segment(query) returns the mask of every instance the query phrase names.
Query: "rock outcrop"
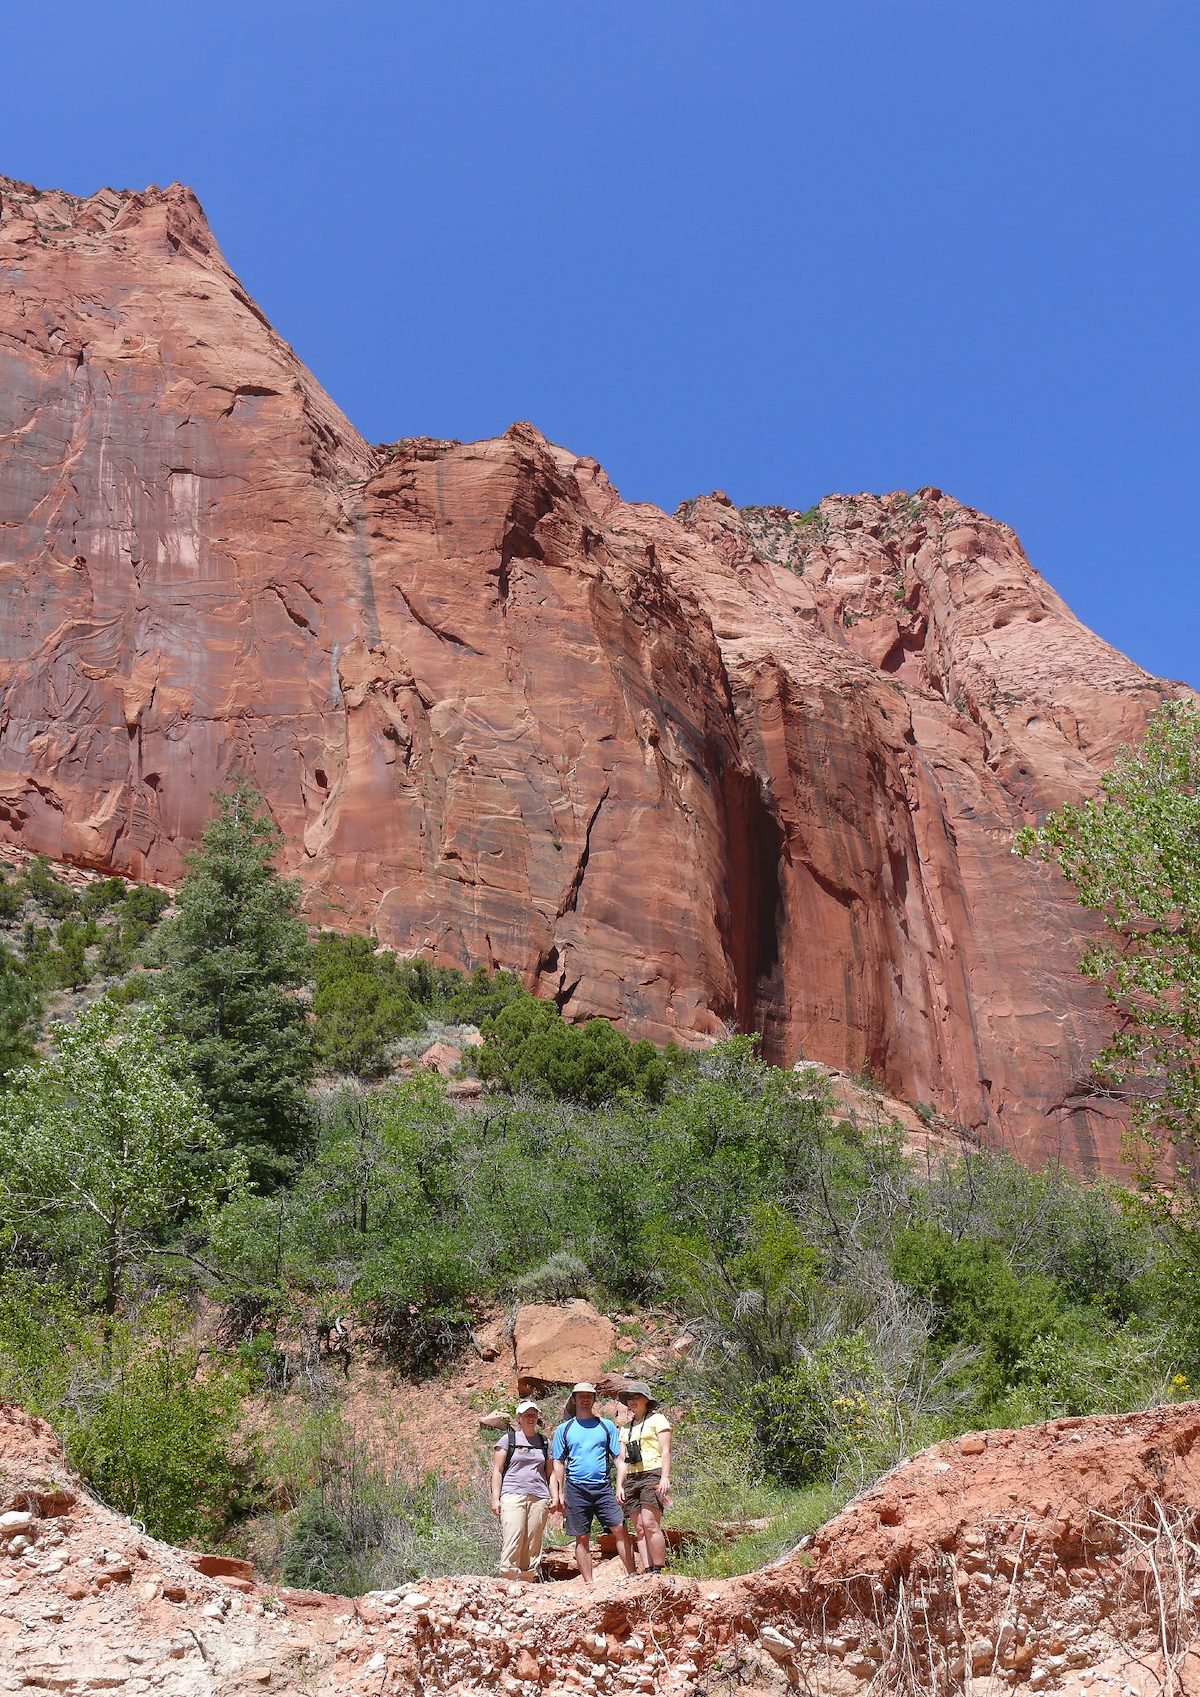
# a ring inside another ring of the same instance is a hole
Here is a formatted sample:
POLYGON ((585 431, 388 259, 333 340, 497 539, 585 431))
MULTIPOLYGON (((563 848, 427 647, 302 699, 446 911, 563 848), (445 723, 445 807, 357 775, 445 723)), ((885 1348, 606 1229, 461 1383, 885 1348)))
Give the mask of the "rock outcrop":
POLYGON ((518 1309, 513 1326, 513 1358, 519 1396, 540 1394, 552 1387, 568 1387, 577 1382, 601 1383, 617 1342, 617 1331, 613 1321, 580 1298, 561 1304, 524 1304, 518 1309))
POLYGON ((525 424, 490 442, 366 444, 276 334, 225 264, 193 195, 182 187, 77 199, 0 181, 0 837, 68 861, 172 883, 205 824, 214 787, 241 772, 266 793, 315 920, 372 929, 382 942, 451 963, 509 966, 571 1016, 601 1014, 655 1039, 705 1040, 731 1027, 762 1032, 767 1056, 870 1071, 892 1092, 989 1138, 1086 1164, 1115 1157, 1115 1123, 1087 1077, 1105 1027, 1099 999, 1074 973, 1085 925, 1053 874, 1012 859, 1017 827, 1094 784, 1115 747, 1136 736, 1165 689, 1078 624, 1027 562, 1013 532, 941 494, 826 499, 812 514, 737 509, 717 494, 668 515, 620 500, 597 464, 553 446, 525 424))
POLYGON ((626 1579, 616 1561, 603 1564, 593 1593, 577 1579, 532 1588, 484 1577, 421 1582, 354 1601, 266 1585, 242 1562, 184 1554, 159 1542, 92 1499, 65 1461, 46 1425, 0 1405, 0 1690, 52 1690, 71 1697, 111 1688, 133 1697, 240 1697, 247 1692, 305 1692, 309 1697, 495 1691, 514 1697, 560 1692, 817 1691, 839 1697, 862 1693, 1151 1692, 1193 1697, 1200 1691, 1200 1545, 1200 1409, 1192 1404, 1131 1416, 1076 1420, 942 1443, 894 1471, 787 1560, 748 1578, 724 1582, 646 1575, 626 1579))

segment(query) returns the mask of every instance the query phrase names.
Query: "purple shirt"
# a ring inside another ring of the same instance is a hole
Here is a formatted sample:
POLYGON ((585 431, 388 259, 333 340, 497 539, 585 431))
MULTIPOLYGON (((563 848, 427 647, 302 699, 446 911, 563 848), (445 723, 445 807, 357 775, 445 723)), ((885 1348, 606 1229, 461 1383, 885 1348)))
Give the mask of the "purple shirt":
MULTIPOLYGON (((512 1456, 501 1483, 501 1494, 523 1495, 545 1499, 550 1495, 544 1469, 547 1465, 540 1445, 536 1438, 531 1444, 518 1429, 512 1456)), ((508 1435, 502 1435, 494 1447, 503 1456, 508 1444, 508 1435)))

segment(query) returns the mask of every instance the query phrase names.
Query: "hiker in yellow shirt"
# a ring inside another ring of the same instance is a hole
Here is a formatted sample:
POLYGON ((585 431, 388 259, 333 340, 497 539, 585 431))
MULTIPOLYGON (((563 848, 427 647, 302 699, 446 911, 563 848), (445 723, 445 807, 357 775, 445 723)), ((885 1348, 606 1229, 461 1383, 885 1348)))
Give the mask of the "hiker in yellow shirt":
POLYGON ((631 1416, 621 1433, 621 1444, 617 1467, 616 1496, 633 1522, 638 1543, 643 1552, 645 1572, 662 1572, 666 1556, 666 1542, 661 1523, 662 1516, 671 1504, 671 1422, 659 1409, 647 1383, 633 1380, 620 1395, 631 1416))

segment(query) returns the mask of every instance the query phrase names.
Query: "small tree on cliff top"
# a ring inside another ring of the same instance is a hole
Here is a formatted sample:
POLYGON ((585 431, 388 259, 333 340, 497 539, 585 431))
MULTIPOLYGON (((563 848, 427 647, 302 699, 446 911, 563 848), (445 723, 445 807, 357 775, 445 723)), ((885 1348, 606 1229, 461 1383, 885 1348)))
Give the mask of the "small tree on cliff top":
POLYGON ((1109 935, 1086 950, 1080 971, 1101 983, 1118 1017, 1117 1034, 1095 1063, 1099 1072, 1134 1095, 1136 1139, 1130 1147, 1141 1178, 1154 1189, 1165 1147, 1173 1149, 1193 1205, 1200 1205, 1200 709, 1181 702, 1168 702, 1153 715, 1140 747, 1123 753, 1103 781, 1100 797, 1053 814, 1040 829, 1021 832, 1017 852, 1056 861, 1084 907, 1101 914, 1109 935))
POLYGON ((160 993, 173 1028, 186 1039, 205 1102, 226 1144, 245 1152, 253 1178, 269 1188, 289 1177, 308 1134, 311 1114, 304 1088, 314 1075, 314 1053, 306 1006, 296 995, 308 978, 311 948, 299 911, 300 886, 279 876, 273 864, 282 840, 258 792, 243 783, 218 797, 218 813, 206 830, 178 894, 178 914, 162 927, 160 993))

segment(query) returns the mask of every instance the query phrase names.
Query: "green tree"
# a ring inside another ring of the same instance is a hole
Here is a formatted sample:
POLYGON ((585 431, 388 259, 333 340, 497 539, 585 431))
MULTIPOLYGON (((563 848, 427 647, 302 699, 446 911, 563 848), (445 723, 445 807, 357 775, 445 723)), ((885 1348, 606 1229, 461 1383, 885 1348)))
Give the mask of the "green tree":
POLYGON ((664 1093, 670 1071, 669 1064, 648 1041, 634 1043, 605 1019, 594 1019, 579 1027, 567 1023, 554 1005, 526 995, 510 1001, 496 1014, 485 1017, 482 1026, 485 1041, 479 1055, 479 1075, 510 1089, 557 1097, 595 1106, 626 1093, 658 1101, 664 1093))
POLYGON ((92 1005, 60 1034, 52 1055, 17 1072, 0 1104, 0 1228, 9 1262, 51 1263, 80 1284, 105 1317, 115 1315, 131 1268, 150 1257, 172 1252, 167 1235, 195 1211, 212 1205, 238 1176, 219 1156, 219 1137, 198 1098, 181 1044, 166 1037, 161 1013, 145 1008, 127 1014, 105 998, 92 1005))
POLYGON ((23 963, 4 945, 0 943, 0 1079, 4 1079, 17 1067, 32 1059, 34 1052, 34 1039, 41 1023, 41 1006, 35 982, 23 963))
POLYGON ((1101 984, 1119 1022, 1115 1037, 1095 1063, 1102 1074, 1134 1094, 1136 1124, 1143 1136, 1137 1166, 1151 1188, 1161 1176, 1160 1157, 1172 1148, 1190 1189, 1193 1207, 1200 1206, 1200 709, 1182 702, 1167 702, 1153 715, 1140 747, 1123 753, 1103 780, 1099 797, 1054 813, 1039 830, 1026 829, 1017 840, 1017 852, 1055 861, 1084 907, 1101 915, 1107 934, 1083 954, 1080 971, 1101 984))
POLYGON ((425 1024, 408 991, 406 974, 392 955, 377 956, 371 938, 324 932, 318 938, 314 953, 314 990, 313 1007, 316 1043, 323 1064, 328 1070, 366 1078, 383 1074, 388 1070, 389 1048, 397 1038, 420 1031, 425 1024))
POLYGON ((218 810, 190 864, 177 898, 177 914, 161 926, 157 939, 163 968, 158 987, 173 1029, 186 1039, 205 1102, 227 1145, 243 1150, 258 1184, 272 1187, 290 1177, 310 1131, 310 1109, 304 1089, 314 1074, 314 1051, 305 1002, 298 996, 309 976, 311 948, 299 911, 299 884, 282 878, 273 865, 282 841, 257 792, 243 784, 218 797, 218 810))

